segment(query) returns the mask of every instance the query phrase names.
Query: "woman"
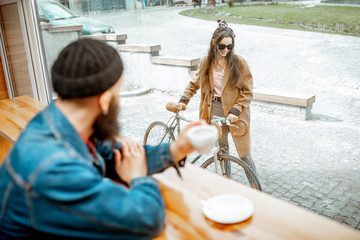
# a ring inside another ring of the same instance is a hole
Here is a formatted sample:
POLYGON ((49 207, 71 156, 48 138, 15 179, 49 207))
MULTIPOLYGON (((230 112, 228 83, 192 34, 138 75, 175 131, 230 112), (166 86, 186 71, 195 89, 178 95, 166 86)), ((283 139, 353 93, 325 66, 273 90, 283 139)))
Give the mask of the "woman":
POLYGON ((207 55, 200 63, 196 79, 190 82, 184 92, 177 106, 177 110, 185 110, 187 105, 191 98, 197 91, 200 87, 201 91, 200 111, 199 117, 210 123, 213 116, 225 117, 229 117, 231 123, 238 127, 222 125, 222 136, 219 142, 223 153, 229 153, 228 134, 230 132, 233 138, 237 152, 240 158, 247 162, 250 167, 256 172, 255 166, 250 154, 251 143, 250 136, 250 104, 253 96, 252 91, 253 86, 252 75, 246 62, 242 57, 235 55, 233 50, 235 35, 233 31, 224 20, 218 20, 219 26, 213 34, 210 44, 210 48, 207 55))

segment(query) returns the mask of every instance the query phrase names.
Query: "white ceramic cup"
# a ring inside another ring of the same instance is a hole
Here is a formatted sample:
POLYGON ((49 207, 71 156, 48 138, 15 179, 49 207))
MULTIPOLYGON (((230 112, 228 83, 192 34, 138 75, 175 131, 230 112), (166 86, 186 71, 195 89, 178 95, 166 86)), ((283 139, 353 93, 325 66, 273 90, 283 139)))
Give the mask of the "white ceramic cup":
POLYGON ((216 141, 218 137, 218 131, 216 127, 208 125, 201 125, 190 128, 187 133, 189 140, 192 145, 200 154, 204 154, 209 153, 216 142, 216 141))

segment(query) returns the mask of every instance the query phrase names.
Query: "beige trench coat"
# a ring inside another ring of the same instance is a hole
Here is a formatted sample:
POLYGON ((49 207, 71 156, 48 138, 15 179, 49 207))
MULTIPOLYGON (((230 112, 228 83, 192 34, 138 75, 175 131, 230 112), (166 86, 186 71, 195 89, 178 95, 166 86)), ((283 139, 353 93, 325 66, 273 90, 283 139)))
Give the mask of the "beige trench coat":
MULTIPOLYGON (((230 131, 236 147, 239 157, 241 158, 249 154, 251 149, 250 128, 250 105, 253 95, 252 91, 253 89, 253 84, 252 75, 246 62, 242 57, 238 56, 238 65, 240 69, 241 77, 240 86, 235 87, 229 82, 230 69, 225 70, 222 88, 222 108, 226 117, 229 115, 229 112, 232 108, 240 110, 239 120, 235 123, 238 127, 229 126, 230 131)), ((197 75, 197 78, 191 81, 186 88, 180 101, 187 104, 200 87, 201 91, 201 97, 199 114, 199 118, 204 120, 210 123, 212 105, 213 85, 213 66, 210 67, 209 76, 206 80, 202 75, 197 75)), ((206 62, 206 57, 200 62, 200 66, 206 62)))

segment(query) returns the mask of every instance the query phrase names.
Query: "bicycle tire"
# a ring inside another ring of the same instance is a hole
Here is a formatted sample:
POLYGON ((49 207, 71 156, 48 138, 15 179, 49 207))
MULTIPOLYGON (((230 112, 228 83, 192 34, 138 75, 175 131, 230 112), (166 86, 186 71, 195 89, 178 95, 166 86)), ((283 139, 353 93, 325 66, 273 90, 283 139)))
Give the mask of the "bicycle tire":
POLYGON ((172 132, 170 132, 169 128, 165 123, 160 121, 157 121, 150 124, 145 133, 143 143, 145 145, 157 145, 161 143, 167 143, 175 140, 175 138, 172 132))
MULTIPOLYGON (((231 170, 233 171, 230 178, 245 185, 249 186, 256 189, 262 192, 262 188, 260 183, 256 175, 252 170, 247 164, 247 163, 242 160, 227 154, 222 154, 218 156, 218 161, 220 162, 225 161, 229 161, 231 165, 231 170)), ((206 160, 199 166, 210 171, 216 174, 215 167, 214 157, 210 157, 210 158, 206 160)), ((225 174, 220 174, 223 175, 227 175, 225 174)))

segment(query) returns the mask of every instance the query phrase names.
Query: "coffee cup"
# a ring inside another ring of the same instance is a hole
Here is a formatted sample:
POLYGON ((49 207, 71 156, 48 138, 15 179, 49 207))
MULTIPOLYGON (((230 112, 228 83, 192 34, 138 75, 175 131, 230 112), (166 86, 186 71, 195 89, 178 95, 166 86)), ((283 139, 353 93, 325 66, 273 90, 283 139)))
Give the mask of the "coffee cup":
POLYGON ((218 137, 218 131, 216 127, 208 125, 201 125, 190 128, 187 133, 189 140, 191 144, 200 154, 204 154, 209 153, 216 142, 218 137))

